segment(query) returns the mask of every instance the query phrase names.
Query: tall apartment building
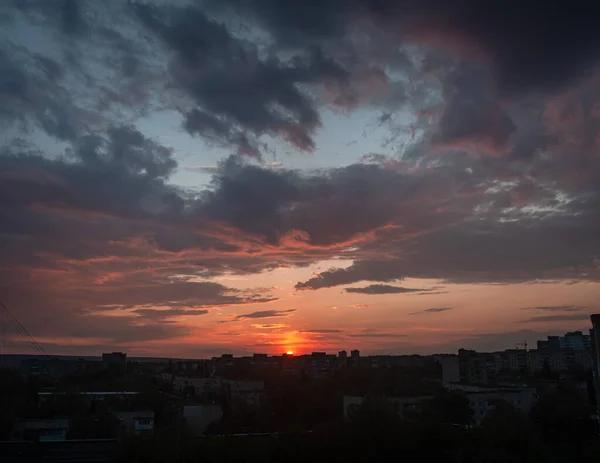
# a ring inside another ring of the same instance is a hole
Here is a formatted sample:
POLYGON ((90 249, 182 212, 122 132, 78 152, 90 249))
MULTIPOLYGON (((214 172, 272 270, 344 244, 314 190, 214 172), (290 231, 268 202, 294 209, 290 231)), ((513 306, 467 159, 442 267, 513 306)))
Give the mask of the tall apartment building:
POLYGON ((560 349, 571 349, 577 351, 590 349, 591 345, 591 339, 590 335, 583 334, 581 331, 567 332, 564 336, 548 336, 546 340, 538 340, 537 343, 538 350, 547 350, 552 351, 560 349))
POLYGON ((594 368, 593 368, 595 388, 596 393, 597 415, 600 422, 600 314, 594 314, 590 316, 593 328, 590 330, 591 344, 593 355, 594 368))
POLYGON ((488 382, 487 367, 486 369, 487 364, 485 356, 473 350, 459 349, 458 354, 459 377, 461 382, 469 384, 485 384, 488 382))

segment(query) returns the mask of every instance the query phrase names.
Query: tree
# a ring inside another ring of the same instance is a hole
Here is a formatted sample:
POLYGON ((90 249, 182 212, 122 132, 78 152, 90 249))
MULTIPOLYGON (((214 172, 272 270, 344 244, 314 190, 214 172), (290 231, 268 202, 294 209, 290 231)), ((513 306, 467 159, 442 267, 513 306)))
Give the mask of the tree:
POLYGON ((469 425, 472 420, 473 412, 470 407, 468 399, 465 394, 449 391, 444 391, 425 403, 423 409, 424 414, 432 419, 437 419, 445 423, 463 425, 469 425))
POLYGON ((590 418, 594 411, 585 398, 578 391, 562 387, 542 396, 531 412, 531 419, 534 426, 540 433, 544 441, 563 454, 572 456, 573 461, 581 457, 584 443, 595 435, 595 428, 590 418))

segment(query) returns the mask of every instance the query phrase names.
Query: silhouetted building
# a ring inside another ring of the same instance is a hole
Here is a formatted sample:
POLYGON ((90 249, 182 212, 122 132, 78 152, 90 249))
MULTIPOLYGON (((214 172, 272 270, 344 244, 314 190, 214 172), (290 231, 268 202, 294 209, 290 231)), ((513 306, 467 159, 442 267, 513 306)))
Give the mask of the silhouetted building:
POLYGON ((115 415, 126 433, 137 435, 151 433, 154 429, 154 420, 155 415, 153 411, 146 411, 118 412, 115 415))
POLYGON ((548 336, 546 340, 537 340, 537 346, 538 350, 551 351, 555 351, 561 349, 586 350, 591 348, 591 339, 589 335, 585 335, 580 331, 575 331, 573 332, 568 332, 563 336, 548 336))
POLYGON ((449 383, 456 383, 460 382, 460 377, 459 358, 455 355, 444 355, 442 356, 436 356, 435 360, 441 365, 442 369, 442 380, 444 384, 449 383))
POLYGON ((549 336, 547 337, 548 343, 548 348, 551 350, 559 349, 560 347, 560 337, 558 336, 549 336))
POLYGON ((14 435, 14 439, 34 442, 65 441, 67 438, 69 423, 69 419, 30 419, 21 421, 15 426, 14 435))
POLYGON ((600 422, 600 314, 594 314, 590 316, 593 328, 590 330, 591 338, 591 345, 593 353, 594 366, 593 370, 594 376, 594 382, 596 395, 597 413, 598 419, 600 422))
POLYGON ((197 436, 203 435, 210 424, 221 419, 223 415, 222 407, 217 404, 203 404, 201 405, 184 405, 182 411, 182 416, 186 423, 189 430, 192 435, 197 436))
POLYGON ((488 381, 486 365, 486 360, 484 357, 473 350, 459 349, 458 354, 458 361, 460 382, 470 384, 486 384, 488 381))
MULTIPOLYGON (((462 390, 469 402, 469 406, 473 412, 472 423, 479 427, 485 418, 496 406, 500 402, 506 402, 512 405, 514 409, 527 416, 537 400, 536 390, 532 388, 505 388, 501 389, 493 388, 470 387, 462 390)), ((386 399, 388 406, 402 417, 407 417, 412 412, 419 411, 424 403, 431 400, 434 396, 416 396, 414 397, 390 397, 386 399)), ((343 412, 346 417, 350 416, 362 406, 365 400, 363 397, 351 396, 343 396, 343 412)))
POLYGON ((589 335, 585 335, 580 331, 575 331, 573 332, 567 332, 564 336, 560 338, 560 344, 561 348, 572 349, 578 351, 583 350, 590 349, 591 345, 591 339, 589 335))
POLYGON ((504 355, 507 363, 508 370, 513 371, 525 371, 527 367, 527 356, 528 352, 524 349, 508 349, 504 351, 504 355))
POLYGON ((108 368, 114 369, 120 372, 125 372, 127 363, 126 357, 126 353, 118 352, 114 352, 110 353, 102 353, 102 361, 104 365, 108 368))
POLYGON ((338 352, 337 365, 339 367, 346 367, 348 364, 348 356, 347 351, 343 350, 338 352))

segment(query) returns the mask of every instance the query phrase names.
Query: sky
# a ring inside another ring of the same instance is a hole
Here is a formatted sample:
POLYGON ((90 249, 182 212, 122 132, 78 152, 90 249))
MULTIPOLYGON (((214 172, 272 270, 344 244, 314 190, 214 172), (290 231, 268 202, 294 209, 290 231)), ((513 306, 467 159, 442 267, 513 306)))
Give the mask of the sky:
MULTIPOLYGON (((95 355, 116 349, 135 356, 204 357, 233 354, 360 350, 362 354, 432 354, 467 348, 497 351, 575 329, 587 331, 600 299, 600 34, 591 2, 432 0, 122 0, 6 0, 0 4, 0 298, 49 354, 95 355)), ((16 331, 4 330, 3 352, 29 353, 32 347, 16 331)))

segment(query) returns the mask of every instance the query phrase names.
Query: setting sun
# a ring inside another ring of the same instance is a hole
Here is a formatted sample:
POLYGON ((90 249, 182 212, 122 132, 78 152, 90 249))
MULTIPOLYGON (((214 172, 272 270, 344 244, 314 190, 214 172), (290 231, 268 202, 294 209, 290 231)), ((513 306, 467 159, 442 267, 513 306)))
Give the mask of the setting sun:
POLYGON ((292 355, 295 353, 292 351, 287 351, 286 354, 288 355, 292 355))

